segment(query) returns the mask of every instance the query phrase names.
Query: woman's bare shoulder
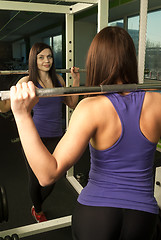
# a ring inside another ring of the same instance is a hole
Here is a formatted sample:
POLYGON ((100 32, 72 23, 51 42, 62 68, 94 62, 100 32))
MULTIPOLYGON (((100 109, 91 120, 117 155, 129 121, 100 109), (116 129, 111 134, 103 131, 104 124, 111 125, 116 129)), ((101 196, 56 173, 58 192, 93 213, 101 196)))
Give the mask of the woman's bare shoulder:
POLYGON ((145 109, 152 112, 153 115, 155 113, 161 115, 161 93, 159 92, 146 92, 143 106, 144 108, 145 109))
POLYGON ((28 82, 29 78, 29 76, 24 76, 26 77, 22 77, 18 82, 18 83, 27 82, 28 82))
POLYGON ((87 110, 89 112, 94 112, 99 115, 101 115, 104 110, 107 109, 111 108, 111 103, 108 98, 102 95, 103 96, 98 96, 83 98, 85 99, 81 100, 77 106, 80 109, 84 109, 84 111, 87 110))
POLYGON ((157 101, 160 102, 161 102, 161 92, 151 92, 153 91, 149 92, 147 91, 145 95, 145 100, 149 102, 151 102, 151 104, 155 104, 153 103, 157 101))

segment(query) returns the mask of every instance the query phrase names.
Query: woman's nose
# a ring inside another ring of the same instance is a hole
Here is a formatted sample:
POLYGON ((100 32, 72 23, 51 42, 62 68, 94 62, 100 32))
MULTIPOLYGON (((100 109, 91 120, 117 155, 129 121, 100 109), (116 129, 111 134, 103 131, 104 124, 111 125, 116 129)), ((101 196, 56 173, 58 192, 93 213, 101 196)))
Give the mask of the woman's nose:
POLYGON ((49 62, 49 58, 47 57, 45 57, 45 62, 49 62))

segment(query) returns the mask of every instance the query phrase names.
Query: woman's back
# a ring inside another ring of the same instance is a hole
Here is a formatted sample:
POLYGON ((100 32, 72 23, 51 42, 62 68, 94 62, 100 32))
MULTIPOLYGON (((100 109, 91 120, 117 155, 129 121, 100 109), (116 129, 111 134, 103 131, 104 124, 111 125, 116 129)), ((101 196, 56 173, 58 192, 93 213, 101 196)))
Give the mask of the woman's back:
MULTIPOLYGON (((96 122, 96 126, 97 130, 96 130, 94 135, 91 140, 91 144, 98 150, 102 150, 106 149, 110 147, 118 140, 121 135, 122 129, 121 122, 116 110, 110 100, 104 96, 98 96, 92 99, 90 108, 94 111, 92 119, 96 122)), ((154 92, 146 92, 140 116, 140 129, 143 135, 151 142, 156 143, 159 141, 161 134, 161 94, 154 92)))
POLYGON ((116 93, 98 97, 98 106, 93 98, 93 101, 97 107, 95 107, 96 112, 91 115, 93 122, 98 123, 96 130, 92 138, 90 147, 91 157, 91 167, 89 175, 89 183, 82 192, 79 197, 79 202, 86 205, 101 206, 120 207, 145 211, 157 214, 158 208, 153 195, 153 158, 157 142, 152 142, 158 138, 159 126, 157 123, 157 110, 155 106, 151 107, 151 112, 149 109, 147 103, 153 99, 155 103, 156 98, 161 97, 161 95, 155 94, 151 95, 142 91, 137 92, 133 92, 126 95, 122 95, 116 93), (151 116, 149 123, 144 124, 145 118, 151 116))

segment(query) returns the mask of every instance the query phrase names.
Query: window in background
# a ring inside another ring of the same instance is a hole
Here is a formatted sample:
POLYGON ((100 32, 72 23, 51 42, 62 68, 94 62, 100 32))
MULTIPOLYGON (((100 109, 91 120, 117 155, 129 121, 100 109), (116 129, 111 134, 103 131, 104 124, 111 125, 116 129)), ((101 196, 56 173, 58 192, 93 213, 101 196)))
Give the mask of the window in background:
POLYGON ((123 28, 124 23, 123 20, 124 19, 121 19, 116 21, 110 22, 109 21, 108 26, 118 26, 123 28))
POLYGON ((145 65, 146 73, 146 77, 148 77, 152 79, 156 79, 161 80, 161 29, 160 25, 161 19, 161 10, 157 11, 153 11, 155 12, 148 13, 147 22, 147 32, 146 51, 145 65))
POLYGON ((60 68, 61 70, 62 66, 62 35, 60 35, 52 37, 52 45, 51 45, 53 48, 55 62, 55 66, 56 68, 60 68))
MULTIPOLYGON (((62 46, 63 48, 62 43, 63 45, 62 40, 62 35, 58 35, 56 36, 50 37, 50 46, 52 47, 54 55, 55 68, 58 69, 62 69, 63 64, 62 61, 63 61, 62 56, 62 46)), ((67 105, 63 104, 62 109, 62 127, 64 132, 65 132, 66 126, 66 106, 67 105)), ((65 80, 65 75, 64 73, 63 79, 65 80)), ((63 74, 59 73, 57 74, 61 75, 63 74)))
POLYGON ((138 55, 138 51, 139 37, 139 16, 135 16, 133 17, 129 17, 128 20, 128 32, 132 38, 133 39, 136 50, 137 55, 138 55))

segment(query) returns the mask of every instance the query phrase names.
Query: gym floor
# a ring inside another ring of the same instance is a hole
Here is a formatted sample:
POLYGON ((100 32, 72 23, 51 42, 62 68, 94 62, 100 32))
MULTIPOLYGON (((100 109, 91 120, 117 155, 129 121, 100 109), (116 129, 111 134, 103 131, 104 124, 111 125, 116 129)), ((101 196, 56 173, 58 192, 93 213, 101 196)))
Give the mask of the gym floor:
MULTIPOLYGON (((20 141, 14 141, 18 136, 17 130, 12 113, 12 112, 5 114, 0 114, 0 127, 1 139, 0 150, 1 154, 0 169, 0 186, 4 186, 6 191, 8 201, 9 213, 9 217, 7 222, 0 223, 0 231, 3 231, 27 225, 34 224, 35 222, 30 212, 31 207, 32 205, 28 191, 28 179, 27 172, 24 159, 21 150, 21 145, 20 141)), ((57 182, 53 191, 50 195, 45 201, 43 205, 43 209, 46 215, 49 220, 71 215, 75 205, 78 194, 69 183, 64 176, 57 182)), ((20 239, 27 240, 51 240, 55 239, 64 240, 72 240, 71 227, 66 227, 60 229, 47 232, 20 239)), ((75 176, 80 173, 83 174, 87 178, 88 174, 89 164, 89 154, 88 148, 75 168, 75 176)), ((83 184, 85 184, 85 177, 83 184)))

